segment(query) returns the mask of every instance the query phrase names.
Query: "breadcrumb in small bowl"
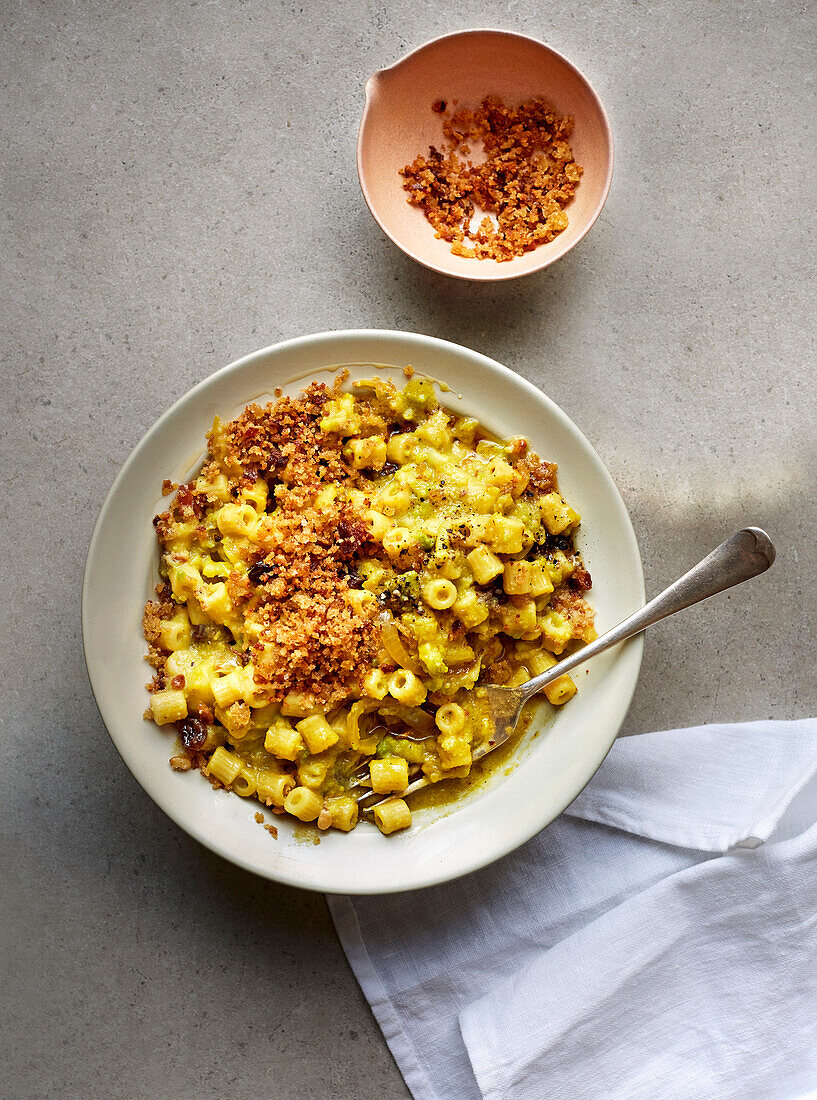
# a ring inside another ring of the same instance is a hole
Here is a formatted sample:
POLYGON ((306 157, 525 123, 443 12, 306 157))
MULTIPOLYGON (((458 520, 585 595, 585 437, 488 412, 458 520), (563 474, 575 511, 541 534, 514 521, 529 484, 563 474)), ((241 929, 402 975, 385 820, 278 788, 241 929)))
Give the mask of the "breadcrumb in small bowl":
POLYGON ((432 270, 463 279, 494 281, 516 278, 544 268, 565 254, 586 235, 600 214, 609 191, 613 168, 613 143, 609 120, 598 96, 583 74, 553 48, 526 36, 501 30, 468 30, 435 39, 368 79, 356 155, 360 184, 371 213, 388 237, 409 256, 432 270))

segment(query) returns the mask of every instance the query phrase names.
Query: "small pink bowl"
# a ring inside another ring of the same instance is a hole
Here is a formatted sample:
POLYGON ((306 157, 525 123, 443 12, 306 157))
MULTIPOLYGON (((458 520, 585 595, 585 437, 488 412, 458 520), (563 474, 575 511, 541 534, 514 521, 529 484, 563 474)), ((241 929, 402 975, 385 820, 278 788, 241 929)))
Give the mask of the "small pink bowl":
POLYGON ((358 136, 357 161, 361 188, 372 215, 390 239, 408 255, 430 269, 459 278, 486 281, 511 279, 542 269, 561 257, 585 236, 600 214, 610 187, 613 168, 613 140, 607 115, 591 84, 567 59, 545 44, 526 36, 500 30, 472 30, 445 35, 420 47, 389 68, 376 72, 366 83, 366 102, 358 136), (560 115, 573 115, 576 125, 570 142, 577 162, 585 169, 574 198, 566 209, 570 226, 552 241, 506 263, 453 256, 448 243, 437 238, 420 208, 408 205, 399 170, 443 139, 440 116, 432 111, 432 104, 439 99, 475 107, 493 93, 512 106, 534 96, 544 96, 560 115))

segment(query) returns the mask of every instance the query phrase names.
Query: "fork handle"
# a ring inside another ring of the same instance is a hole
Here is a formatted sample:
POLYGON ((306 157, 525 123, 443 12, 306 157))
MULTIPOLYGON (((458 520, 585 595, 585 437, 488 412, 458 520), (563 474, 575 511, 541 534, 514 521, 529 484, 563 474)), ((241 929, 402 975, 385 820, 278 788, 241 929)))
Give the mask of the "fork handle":
POLYGON ((775 549, 769 536, 760 528, 748 527, 731 536, 694 567, 646 604, 593 642, 558 663, 550 669, 521 685, 522 696, 527 699, 561 676, 614 645, 627 640, 652 625, 690 606, 766 571, 774 561, 775 549))

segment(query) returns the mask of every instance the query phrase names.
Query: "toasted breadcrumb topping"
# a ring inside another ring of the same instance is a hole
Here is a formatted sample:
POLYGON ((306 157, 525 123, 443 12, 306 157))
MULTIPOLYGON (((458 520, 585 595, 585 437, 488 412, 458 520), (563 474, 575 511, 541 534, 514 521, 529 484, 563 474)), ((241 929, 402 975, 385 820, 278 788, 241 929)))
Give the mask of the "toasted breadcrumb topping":
POLYGON ((271 533, 263 563, 270 567, 270 580, 262 584, 258 615, 263 625, 261 637, 253 649, 257 679, 274 702, 293 690, 310 696, 316 705, 329 705, 344 698, 359 679, 360 673, 370 666, 377 645, 372 621, 357 613, 347 602, 348 570, 367 533, 347 506, 339 506, 325 513, 308 510, 282 516, 271 533))
POLYGON ((148 685, 148 690, 154 692, 164 685, 162 673, 168 653, 162 646, 160 640, 160 629, 162 622, 170 618, 178 607, 172 600, 169 585, 163 584, 156 587, 157 600, 146 602, 143 618, 143 632, 148 645, 147 662, 158 672, 152 683, 148 685))
POLYGON ((517 468, 527 474, 530 488, 541 494, 546 494, 558 489, 557 475, 558 469, 557 464, 543 460, 533 453, 527 452, 519 462, 517 468))
MULTIPOLYGON (((252 404, 225 426, 217 422, 209 436, 209 454, 201 474, 206 484, 227 470, 229 491, 234 499, 261 476, 267 480, 275 519, 260 536, 257 563, 248 576, 233 570, 225 581, 230 601, 260 622, 260 634, 245 656, 254 658, 255 678, 270 702, 279 702, 291 691, 302 695, 318 708, 346 698, 370 664, 377 647, 374 623, 348 604, 349 577, 356 556, 368 533, 347 503, 335 501, 314 504, 318 492, 330 485, 357 486, 360 477, 342 455, 343 438, 318 427, 328 400, 338 393, 346 375, 339 377, 333 390, 320 383, 311 383, 298 398, 283 397, 266 405, 252 404)), ((170 509, 154 520, 161 545, 172 539, 181 525, 200 518, 215 498, 192 482, 179 487, 170 509)), ((160 672, 153 689, 163 686, 161 671, 168 655, 159 644, 161 624, 178 610, 167 585, 157 589, 159 600, 147 603, 143 617, 149 663, 160 672)), ((236 711, 230 717, 237 725, 250 716, 236 711)))
POLYGON ((236 418, 225 426, 222 438, 218 440, 210 433, 211 450, 215 444, 218 453, 213 455, 240 480, 244 475, 253 480, 260 474, 277 482, 274 491, 278 504, 293 511, 312 504, 315 494, 325 485, 338 482, 351 483, 357 476, 342 456, 343 439, 335 434, 321 432, 319 425, 326 403, 339 389, 342 379, 339 378, 334 391, 321 383, 312 382, 298 398, 281 397, 277 402, 263 406, 251 404, 236 418))
POLYGON ((451 243, 451 252, 462 257, 508 261, 552 239, 568 227, 568 217, 563 208, 571 201, 583 170, 575 161, 568 140, 573 128, 573 118, 560 118, 541 96, 508 108, 498 97, 487 97, 476 111, 462 108, 453 113, 446 110, 446 100, 436 100, 431 109, 442 116, 445 141, 440 149, 430 146, 428 156, 419 155, 401 170, 408 202, 423 209, 437 236, 451 243), (481 141, 486 159, 476 164, 468 156, 474 143, 481 141), (487 212, 475 231, 470 226, 477 209, 487 212))
MULTIPOLYGON (((594 621, 594 610, 574 587, 568 583, 557 588, 550 600, 550 606, 566 618, 577 636, 589 641, 595 636, 594 621)), ((590 574, 581 566, 580 573, 581 588, 590 587, 590 574)))

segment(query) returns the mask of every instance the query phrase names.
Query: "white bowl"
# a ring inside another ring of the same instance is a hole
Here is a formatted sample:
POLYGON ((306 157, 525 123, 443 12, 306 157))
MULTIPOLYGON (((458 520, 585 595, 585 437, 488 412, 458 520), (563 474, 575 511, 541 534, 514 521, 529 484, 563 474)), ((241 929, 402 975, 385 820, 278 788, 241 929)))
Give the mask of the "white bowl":
POLYGON ((196 386, 159 419, 127 459, 105 500, 92 538, 84 578, 82 616, 86 663, 100 713, 122 758, 148 794, 183 829, 212 850, 248 870, 290 885, 330 892, 372 894, 419 888, 450 880, 491 863, 530 839, 567 807, 594 774, 613 743, 630 702, 639 671, 643 644, 640 638, 598 657, 576 676, 580 693, 556 714, 544 703, 514 755, 515 767, 498 769, 485 784, 451 807, 418 811, 411 830, 387 838, 365 823, 349 835, 330 831, 316 844, 285 816, 271 818, 280 830, 276 841, 253 819, 259 803, 213 789, 198 772, 176 773, 168 766, 174 743, 172 735, 143 720, 149 675, 141 626, 143 604, 152 594, 158 559, 152 516, 162 508, 161 480, 186 481, 203 457, 204 435, 216 414, 226 419, 278 387, 292 394, 312 378, 332 379, 326 368, 349 364, 352 377, 372 376, 372 364, 385 365, 397 382, 406 363, 452 388, 445 403, 476 417, 499 436, 524 435, 544 458, 558 462, 560 487, 583 516, 580 545, 593 579, 592 600, 602 632, 644 602, 640 555, 626 508, 606 468, 577 427, 552 401, 507 368, 464 347, 417 334, 363 330, 317 334, 281 343, 238 360, 196 386))

